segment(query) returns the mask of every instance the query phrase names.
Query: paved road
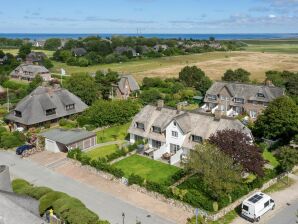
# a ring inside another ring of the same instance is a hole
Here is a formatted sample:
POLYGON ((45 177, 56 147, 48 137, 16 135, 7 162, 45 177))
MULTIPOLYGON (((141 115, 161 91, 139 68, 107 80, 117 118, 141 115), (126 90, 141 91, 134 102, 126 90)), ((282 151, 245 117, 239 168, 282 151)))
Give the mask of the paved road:
POLYGON ((298 223, 298 217, 296 216, 298 211, 298 199, 297 199, 291 203, 286 207, 282 210, 278 212, 275 216, 267 221, 267 223, 274 224, 294 224, 298 223))
POLYGON ((37 185, 50 187, 50 188, 67 193, 70 195, 79 199, 90 209, 98 214, 103 219, 107 219, 113 224, 122 224, 122 212, 125 212, 125 223, 130 224, 136 223, 136 220, 141 221, 142 224, 173 224, 174 222, 164 219, 153 214, 149 214, 146 210, 136 207, 133 205, 114 197, 114 196, 100 191, 96 189, 54 172, 46 168, 31 161, 21 159, 11 152, 0 151, 0 164, 7 165, 10 167, 10 171, 13 176, 25 179, 30 182, 37 185))

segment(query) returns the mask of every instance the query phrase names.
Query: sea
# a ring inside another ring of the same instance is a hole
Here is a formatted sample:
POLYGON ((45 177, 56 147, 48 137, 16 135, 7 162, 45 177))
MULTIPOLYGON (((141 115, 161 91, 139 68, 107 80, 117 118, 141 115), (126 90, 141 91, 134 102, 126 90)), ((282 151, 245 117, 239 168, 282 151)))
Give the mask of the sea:
POLYGON ((250 39, 248 40, 267 39, 298 39, 298 33, 259 33, 255 34, 251 33, 247 34, 240 33, 230 34, 157 34, 151 33, 145 34, 129 33, 125 34, 109 33, 84 33, 80 34, 76 33, 77 34, 71 33, 14 33, 0 33, 0 38, 22 39, 39 40, 43 40, 51 38, 57 38, 66 39, 70 38, 75 39, 82 38, 90 36, 99 36, 103 38, 107 38, 111 37, 115 35, 130 36, 141 36, 149 38, 153 37, 165 39, 192 39, 196 40, 203 39, 209 39, 209 37, 214 37, 218 40, 245 40, 250 39))

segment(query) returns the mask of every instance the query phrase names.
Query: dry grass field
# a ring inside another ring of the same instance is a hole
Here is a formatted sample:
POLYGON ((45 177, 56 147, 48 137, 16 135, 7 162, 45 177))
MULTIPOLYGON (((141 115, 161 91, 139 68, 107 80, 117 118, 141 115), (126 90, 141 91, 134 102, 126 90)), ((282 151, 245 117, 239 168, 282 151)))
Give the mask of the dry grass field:
POLYGON ((122 63, 84 67, 67 66, 66 64, 54 62, 55 66, 53 70, 55 72, 59 72, 60 68, 64 68, 68 74, 79 72, 94 72, 98 70, 104 70, 111 69, 123 73, 130 73, 136 78, 138 82, 141 82, 144 77, 160 77, 165 78, 178 76, 180 70, 187 65, 195 65, 202 69, 212 80, 219 80, 223 74, 228 69, 236 69, 241 67, 251 72, 251 80, 263 81, 265 77, 265 72, 269 70, 281 70, 298 71, 298 54, 276 53, 267 53, 242 51, 244 52, 216 52, 192 55, 179 56, 137 61, 122 63))

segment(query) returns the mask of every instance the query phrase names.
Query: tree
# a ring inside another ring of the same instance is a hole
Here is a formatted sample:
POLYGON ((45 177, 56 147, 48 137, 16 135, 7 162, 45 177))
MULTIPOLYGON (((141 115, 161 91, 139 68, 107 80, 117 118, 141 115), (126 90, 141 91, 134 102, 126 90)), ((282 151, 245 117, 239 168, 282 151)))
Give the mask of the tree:
POLYGON ((109 99, 110 95, 113 90, 112 91, 112 86, 118 83, 119 79, 119 74, 116 72, 109 70, 108 73, 104 74, 103 72, 99 71, 96 72, 95 81, 98 86, 98 88, 104 100, 105 99, 109 99))
POLYGON ((86 73, 76 73, 78 74, 74 74, 68 78, 66 80, 64 83, 64 87, 68 89, 71 92, 82 99, 87 105, 91 105, 98 97, 98 89, 95 82, 95 79, 88 74, 86 73))
POLYGON ((250 74, 249 72, 241 68, 238 69, 234 70, 234 71, 230 69, 226 71, 223 77, 222 78, 223 81, 242 82, 245 83, 245 82, 249 82, 250 80, 249 78, 250 74))
POLYGON ((32 48, 31 44, 26 44, 22 45, 19 49, 19 51, 18 56, 22 58, 23 59, 25 59, 27 55, 31 52, 31 46, 32 48))
POLYGON ((61 45, 61 40, 58 38, 51 38, 46 40, 44 45, 44 49, 49 50, 57 50, 61 45))
POLYGON ((279 149, 278 157, 281 169, 284 171, 288 172, 292 171, 295 165, 298 165, 298 150, 294 148, 289 148, 291 147, 284 146, 279 149))
POLYGON ((155 102, 158 100, 162 98, 162 94, 156 89, 154 88, 150 88, 152 89, 142 91, 140 95, 140 99, 141 99, 143 104, 145 105, 150 103, 155 102))
POLYGON ((209 139, 209 143, 216 145, 220 150, 231 158, 232 158, 235 163, 239 164, 243 167, 245 171, 254 173, 262 177, 264 173, 263 170, 264 161, 262 157, 260 149, 254 145, 250 143, 251 139, 246 134, 239 131, 226 129, 226 130, 217 131, 216 133, 211 135, 209 139))
POLYGON ((28 92, 31 92, 39 86, 42 85, 43 81, 43 78, 39 75, 37 75, 29 84, 28 88, 28 92))
POLYGON ((258 117, 255 123, 253 131, 255 135, 261 138, 266 138, 274 140, 281 139, 285 142, 289 142, 298 132, 298 107, 294 101, 290 98, 286 96, 283 96, 272 101, 262 114, 258 117))
POLYGON ((48 69, 52 68, 54 66, 51 60, 47 58, 45 58, 44 60, 43 58, 42 65, 48 69))
POLYGON ((88 108, 88 110, 78 117, 78 122, 81 126, 88 125, 92 125, 96 127, 101 127, 109 125, 119 124, 123 124, 129 122, 134 115, 139 111, 140 105, 136 101, 126 100, 116 100, 112 101, 102 100, 97 100, 92 106, 88 108))
POLYGON ((179 74, 179 80, 183 82, 187 87, 192 87, 199 91, 203 96, 205 93, 210 87, 212 83, 212 81, 207 77, 203 71, 195 66, 189 67, 191 66, 187 66, 183 68, 179 74))
POLYGON ((202 175, 204 181, 210 189, 214 192, 214 196, 218 198, 223 195, 226 195, 232 192, 241 182, 241 166, 237 164, 234 164, 234 162, 230 157, 225 154, 214 145, 206 143, 196 145, 195 150, 190 150, 190 153, 188 167, 194 171, 202 175))

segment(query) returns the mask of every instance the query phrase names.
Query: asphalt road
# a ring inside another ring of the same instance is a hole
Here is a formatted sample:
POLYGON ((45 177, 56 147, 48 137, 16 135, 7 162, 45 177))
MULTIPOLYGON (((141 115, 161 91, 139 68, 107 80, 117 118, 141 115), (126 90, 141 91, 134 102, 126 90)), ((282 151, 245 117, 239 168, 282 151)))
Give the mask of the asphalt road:
POLYGON ((266 223, 275 224, 294 224, 298 223, 298 216, 297 218, 298 212, 298 199, 296 199, 296 200, 292 202, 286 207, 280 211, 276 214, 275 214, 273 218, 269 219, 266 223))
POLYGON ((0 164, 7 165, 10 167, 11 176, 22 178, 36 185, 49 187, 55 190, 64 192, 79 199, 90 209, 99 215, 100 218, 105 219, 111 222, 111 224, 123 224, 123 220, 122 213, 124 212, 125 215, 124 224, 134 224, 137 220, 144 224, 173 224, 174 222, 149 213, 145 210, 114 197, 114 196, 101 191, 54 172, 47 168, 28 160, 21 159, 13 153, 11 152, 0 151, 0 164))

